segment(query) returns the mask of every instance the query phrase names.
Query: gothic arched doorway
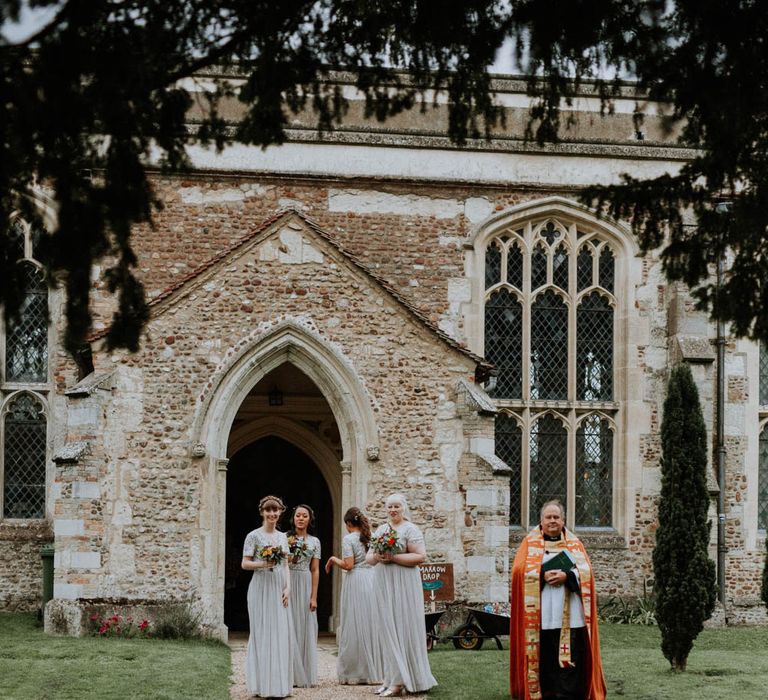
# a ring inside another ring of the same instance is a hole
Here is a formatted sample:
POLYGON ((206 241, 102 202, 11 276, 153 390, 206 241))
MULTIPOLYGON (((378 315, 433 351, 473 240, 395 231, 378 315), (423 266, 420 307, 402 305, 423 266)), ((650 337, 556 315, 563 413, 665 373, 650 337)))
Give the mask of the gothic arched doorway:
MULTIPOLYGON (((240 569, 243 542, 248 532, 260 526, 261 522, 258 512, 258 501, 265 494, 277 494, 284 500, 287 510, 279 528, 286 532, 290 527, 289 517, 294 506, 300 503, 309 504, 315 512, 316 520, 313 534, 319 538, 323 548, 323 562, 331 554, 335 518, 329 489, 316 465, 305 453, 281 438, 270 436, 261 439, 240 450, 229 460, 227 480, 227 493, 225 609, 225 623, 231 631, 248 629, 246 595, 251 573, 240 569)), ((318 595, 318 623, 321 631, 328 631, 328 620, 332 613, 332 591, 329 578, 321 565, 318 595)))

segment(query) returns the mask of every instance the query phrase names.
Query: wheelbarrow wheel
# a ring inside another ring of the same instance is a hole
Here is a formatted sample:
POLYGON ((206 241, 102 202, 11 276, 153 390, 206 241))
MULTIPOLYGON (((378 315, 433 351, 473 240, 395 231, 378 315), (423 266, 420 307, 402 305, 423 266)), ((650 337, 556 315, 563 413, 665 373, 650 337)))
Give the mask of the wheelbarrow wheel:
POLYGON ((455 633, 453 637, 453 644, 456 649, 467 650, 480 650, 484 641, 481 630, 473 624, 468 624, 459 628, 455 633))

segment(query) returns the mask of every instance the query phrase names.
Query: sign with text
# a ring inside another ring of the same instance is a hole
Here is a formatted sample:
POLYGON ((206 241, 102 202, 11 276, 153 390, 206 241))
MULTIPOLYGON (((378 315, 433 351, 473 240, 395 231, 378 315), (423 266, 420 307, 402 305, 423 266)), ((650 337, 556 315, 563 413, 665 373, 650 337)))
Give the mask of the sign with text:
POLYGON ((454 601, 454 588, 453 565, 440 563, 425 563, 420 566, 424 599, 425 603, 433 603, 439 601, 454 601))

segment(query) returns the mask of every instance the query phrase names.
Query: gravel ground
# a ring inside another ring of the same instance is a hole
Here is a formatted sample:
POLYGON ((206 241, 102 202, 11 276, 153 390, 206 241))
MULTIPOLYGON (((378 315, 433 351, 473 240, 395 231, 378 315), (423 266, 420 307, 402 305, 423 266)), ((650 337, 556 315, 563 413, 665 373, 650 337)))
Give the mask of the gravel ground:
MULTIPOLYGON (((292 697, 309 700, 335 700, 360 699, 375 700, 375 686, 348 686, 338 684, 336 677, 336 658, 337 646, 333 637, 321 637, 318 644, 318 685, 312 688, 295 688, 292 697)), ((232 683, 230 694, 231 700, 250 700, 253 696, 248 693, 245 683, 245 664, 247 637, 243 635, 232 635, 229 643, 232 653, 232 683)), ((413 700, 429 697, 425 694, 415 694, 407 696, 413 700)))

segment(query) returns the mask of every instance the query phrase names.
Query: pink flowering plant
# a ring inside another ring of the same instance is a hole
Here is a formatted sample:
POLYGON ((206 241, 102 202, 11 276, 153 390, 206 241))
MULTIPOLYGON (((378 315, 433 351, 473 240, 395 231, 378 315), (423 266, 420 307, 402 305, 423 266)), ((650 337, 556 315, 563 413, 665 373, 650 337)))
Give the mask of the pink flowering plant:
POLYGON ((106 637, 135 638, 148 638, 152 636, 149 621, 145 619, 138 621, 131 616, 125 617, 119 614, 107 615, 102 616, 96 613, 92 613, 89 618, 91 634, 95 636, 106 637))

